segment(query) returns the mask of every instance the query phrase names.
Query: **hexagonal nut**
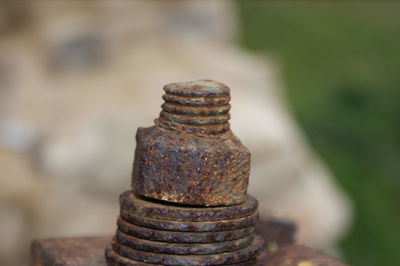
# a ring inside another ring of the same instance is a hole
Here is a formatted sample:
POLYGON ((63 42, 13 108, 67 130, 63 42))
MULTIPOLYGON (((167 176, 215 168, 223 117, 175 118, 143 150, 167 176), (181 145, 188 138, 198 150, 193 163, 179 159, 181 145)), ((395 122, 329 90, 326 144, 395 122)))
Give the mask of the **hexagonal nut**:
POLYGON ((194 205, 212 206, 221 205, 232 205, 244 202, 247 198, 246 194, 250 169, 250 152, 230 131, 227 138, 201 137, 191 134, 185 134, 178 131, 165 130, 154 126, 147 128, 139 128, 136 137, 137 143, 132 178, 132 186, 136 194, 151 198, 170 202, 194 205))

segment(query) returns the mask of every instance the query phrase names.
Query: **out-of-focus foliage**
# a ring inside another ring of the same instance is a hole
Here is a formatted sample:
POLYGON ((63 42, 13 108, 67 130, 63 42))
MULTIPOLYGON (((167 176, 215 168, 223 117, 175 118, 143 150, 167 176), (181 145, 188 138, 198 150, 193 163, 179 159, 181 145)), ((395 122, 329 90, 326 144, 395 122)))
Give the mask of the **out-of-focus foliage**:
POLYGON ((350 232, 341 244, 345 260, 354 266, 387 265, 400 265, 400 252, 398 252, 400 237, 400 94, 400 4, 393 2, 358 2, 349 3, 317 2, 285 3, 262 1, 238 1, 242 22, 242 44, 246 47, 273 57, 281 66, 290 103, 310 142, 334 172, 338 181, 355 202, 355 220, 350 232))

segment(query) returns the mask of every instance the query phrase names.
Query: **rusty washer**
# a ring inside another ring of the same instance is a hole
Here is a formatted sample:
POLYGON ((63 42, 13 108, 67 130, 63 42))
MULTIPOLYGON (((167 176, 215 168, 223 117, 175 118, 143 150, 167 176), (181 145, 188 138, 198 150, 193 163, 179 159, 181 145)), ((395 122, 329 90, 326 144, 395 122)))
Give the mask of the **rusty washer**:
POLYGON ((262 252, 264 242, 261 237, 256 236, 251 245, 243 249, 233 252, 227 252, 218 254, 202 255, 177 255, 163 254, 144 251, 134 250, 115 241, 112 244, 115 251, 119 254, 133 260, 143 261, 154 264, 169 265, 218 265, 231 264, 243 262, 250 260, 258 255, 262 252))
POLYGON ((257 212, 258 203, 256 199, 249 195, 246 196, 247 200, 243 203, 237 205, 213 207, 185 206, 173 204, 169 204, 165 202, 157 202, 136 196, 132 191, 127 191, 120 195, 120 201, 121 211, 131 213, 145 217, 151 217, 157 219, 190 222, 205 222, 235 219, 251 215, 257 212))
POLYGON ((252 235, 238 239, 228 241, 212 243, 168 243, 148 240, 135 237, 129 235, 117 230, 115 237, 118 243, 133 248, 133 249, 165 254, 186 255, 195 255, 214 254, 219 253, 230 252, 242 249, 250 245, 254 239, 254 235, 252 235))
POLYGON ((218 231, 222 231, 241 228, 257 224, 256 223, 258 218, 258 213, 256 212, 248 216, 235 219, 201 222, 179 221, 156 219, 153 218, 140 216, 122 209, 121 212, 121 217, 125 220, 136 225, 141 226, 162 230, 172 231, 193 232, 203 232, 218 231))
MULTIPOLYGON (((108 263, 108 265, 113 266, 162 266, 162 264, 147 263, 139 261, 137 261, 121 256, 117 253, 110 247, 109 246, 106 250, 106 256, 108 263)), ((239 266, 260 266, 264 265, 262 263, 255 260, 256 259, 251 259, 251 260, 238 263, 230 264, 226 264, 224 265, 239 266)))
POLYGON ((138 226, 130 223, 120 218, 117 223, 119 230, 127 234, 137 237, 156 241, 178 243, 209 243, 227 241, 241 238, 252 234, 255 230, 255 226, 250 226, 243 228, 223 231, 213 232, 189 232, 171 231, 167 231, 161 230, 138 226))

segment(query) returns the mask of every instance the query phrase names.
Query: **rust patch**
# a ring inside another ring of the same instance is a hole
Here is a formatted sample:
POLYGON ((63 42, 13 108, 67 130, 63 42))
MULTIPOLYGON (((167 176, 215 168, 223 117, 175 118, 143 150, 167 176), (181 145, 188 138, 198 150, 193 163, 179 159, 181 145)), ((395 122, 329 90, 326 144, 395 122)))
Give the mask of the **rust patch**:
POLYGON ((111 240, 111 237, 82 237, 80 238, 74 238, 42 239, 33 241, 31 245, 31 266, 80 266, 84 265, 97 266, 107 266, 104 257, 104 250, 111 240))

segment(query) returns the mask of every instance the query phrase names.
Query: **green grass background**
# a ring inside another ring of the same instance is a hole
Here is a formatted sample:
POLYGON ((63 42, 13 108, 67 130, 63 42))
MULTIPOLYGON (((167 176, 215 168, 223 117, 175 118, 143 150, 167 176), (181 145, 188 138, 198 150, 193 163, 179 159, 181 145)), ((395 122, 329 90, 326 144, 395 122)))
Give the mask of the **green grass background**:
POLYGON ((297 118, 310 142, 334 173, 340 186, 351 196, 355 204, 355 212, 354 223, 349 233, 339 244, 343 251, 345 260, 353 266, 395 266, 400 264, 400 102, 400 3, 372 1, 360 2, 306 1, 302 2, 256 1, 237 1, 242 23, 241 45, 251 50, 263 53, 277 62, 281 69, 289 101, 297 118))

